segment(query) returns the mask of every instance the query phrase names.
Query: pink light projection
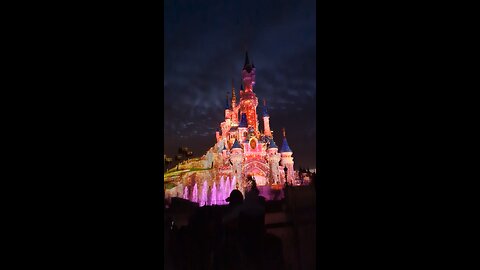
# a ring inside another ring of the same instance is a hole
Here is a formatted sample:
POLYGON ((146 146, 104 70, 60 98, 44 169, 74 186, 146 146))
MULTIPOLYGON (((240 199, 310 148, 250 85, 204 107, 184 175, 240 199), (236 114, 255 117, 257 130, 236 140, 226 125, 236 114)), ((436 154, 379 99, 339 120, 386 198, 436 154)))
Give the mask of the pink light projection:
POLYGON ((193 202, 197 202, 198 200, 198 196, 197 183, 195 183, 193 189, 192 196, 192 200, 193 202))
POLYGON ((183 199, 189 200, 187 199, 189 199, 188 196, 188 186, 185 186, 184 189, 183 195, 183 199))
POLYGON ((233 176, 231 187, 230 193, 232 191, 234 190, 232 189, 236 189, 236 176, 233 176))
POLYGON ((206 180, 205 180, 202 187, 201 197, 200 202, 200 206, 205 206, 207 204, 207 200, 208 184, 206 180))
POLYGON ((230 183, 230 179, 227 175, 227 179, 225 185, 225 199, 228 198, 229 195, 231 190, 230 185, 231 185, 230 183))
POLYGON ((222 175, 220 182, 220 186, 218 194, 219 196, 217 202, 217 204, 221 205, 225 204, 225 198, 226 200, 225 193, 225 181, 223 176, 222 175))
POLYGON ((216 205, 217 203, 217 191, 216 187, 215 182, 213 182, 211 192, 211 205, 216 205))

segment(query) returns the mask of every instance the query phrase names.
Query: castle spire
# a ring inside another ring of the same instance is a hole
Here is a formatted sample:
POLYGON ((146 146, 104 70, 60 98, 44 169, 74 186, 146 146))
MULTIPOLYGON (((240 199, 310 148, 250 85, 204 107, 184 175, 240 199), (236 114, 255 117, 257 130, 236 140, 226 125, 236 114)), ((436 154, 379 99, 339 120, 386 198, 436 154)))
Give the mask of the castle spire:
POLYGON ((264 104, 263 109, 263 117, 267 117, 269 116, 268 113, 267 109, 266 102, 265 98, 263 98, 263 106, 264 104))
POLYGON ((229 108, 228 93, 227 91, 226 98, 226 102, 225 109, 229 109, 229 108))
POLYGON ((290 148, 287 141, 286 136, 285 128, 282 128, 283 136, 284 138, 283 139, 282 146, 280 152, 281 153, 288 152, 286 153, 291 152, 289 153, 293 152, 290 148))
POLYGON ((248 51, 246 51, 245 61, 244 65, 243 70, 246 70, 249 74, 252 70, 252 68, 253 68, 251 63, 250 62, 248 55, 248 51))
POLYGON ((239 126, 240 127, 246 127, 244 128, 248 127, 246 115, 247 114, 243 113, 241 115, 241 120, 239 126))
POLYGON ((235 107, 236 103, 236 98, 234 85, 234 81, 232 78, 232 110, 235 107))
POLYGON ((249 58, 248 55, 248 51, 246 51, 245 59, 244 68, 248 65, 250 64, 249 58))

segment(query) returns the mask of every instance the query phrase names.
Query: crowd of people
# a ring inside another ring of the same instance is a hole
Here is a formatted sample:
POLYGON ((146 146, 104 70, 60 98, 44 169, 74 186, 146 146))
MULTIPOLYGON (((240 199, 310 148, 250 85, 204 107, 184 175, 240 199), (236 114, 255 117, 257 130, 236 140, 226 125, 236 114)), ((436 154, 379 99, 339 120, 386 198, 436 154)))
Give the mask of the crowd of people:
POLYGON ((172 219, 166 219, 165 234, 166 238, 165 249, 165 265, 167 269, 252 269, 275 269, 280 270, 285 268, 282 252, 282 243, 280 239, 266 232, 264 224, 266 203, 265 198, 259 195, 259 191, 253 178, 247 179, 250 184, 245 193, 245 199, 239 190, 234 189, 226 200, 229 204, 225 207, 219 206, 210 206, 198 207, 190 218, 187 226, 177 227, 172 219))

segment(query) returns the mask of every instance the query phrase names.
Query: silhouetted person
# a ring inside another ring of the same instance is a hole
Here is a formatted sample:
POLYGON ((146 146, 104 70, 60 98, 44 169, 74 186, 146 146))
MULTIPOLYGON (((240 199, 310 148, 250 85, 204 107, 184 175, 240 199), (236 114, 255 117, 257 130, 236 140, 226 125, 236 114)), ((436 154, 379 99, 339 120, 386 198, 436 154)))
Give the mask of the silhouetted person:
POLYGON ((225 226, 226 232, 226 237, 231 238, 233 234, 236 234, 238 229, 238 219, 244 199, 242 193, 238 190, 234 189, 230 194, 230 195, 226 200, 229 204, 223 217, 222 222, 225 226))
POLYGON ((265 234, 265 229, 264 225, 265 219, 265 198, 259 196, 259 192, 255 180, 251 180, 250 188, 246 193, 244 202, 240 209, 239 222, 240 236, 242 251, 244 258, 245 267, 249 269, 261 269, 262 267, 263 242, 265 234))
POLYGON ((239 190, 235 189, 231 191, 230 195, 226 200, 228 203, 229 201, 229 206, 235 206, 239 205, 243 203, 243 196, 241 192, 239 190))
POLYGON ((238 261, 241 259, 240 254, 239 233, 238 222, 239 212, 243 203, 243 196, 241 192, 235 189, 230 194, 230 196, 225 200, 229 203, 222 219, 223 229, 223 236, 222 243, 215 255, 215 265, 214 269, 241 269, 238 261))

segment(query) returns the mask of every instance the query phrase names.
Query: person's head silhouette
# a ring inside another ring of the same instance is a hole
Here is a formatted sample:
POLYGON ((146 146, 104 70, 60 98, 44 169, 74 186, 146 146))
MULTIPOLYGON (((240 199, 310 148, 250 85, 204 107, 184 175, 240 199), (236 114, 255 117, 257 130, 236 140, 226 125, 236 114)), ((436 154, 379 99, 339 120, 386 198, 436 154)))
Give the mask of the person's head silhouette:
POLYGON ((231 191, 230 196, 225 200, 231 205, 235 205, 242 204, 243 202, 243 196, 241 192, 239 190, 235 189, 231 191))

